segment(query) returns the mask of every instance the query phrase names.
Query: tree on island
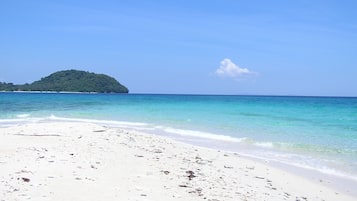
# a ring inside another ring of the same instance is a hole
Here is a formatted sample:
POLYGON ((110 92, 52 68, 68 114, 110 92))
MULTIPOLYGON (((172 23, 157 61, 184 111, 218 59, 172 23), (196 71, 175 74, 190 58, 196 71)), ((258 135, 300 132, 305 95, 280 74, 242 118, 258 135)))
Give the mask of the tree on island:
POLYGON ((115 79, 107 75, 101 74, 97 74, 84 71, 74 70, 65 70, 63 71, 59 71, 41 79, 30 84, 19 85, 15 85, 11 83, 0 82, 0 91, 53 91, 58 92, 62 91, 73 92, 85 92, 108 93, 128 93, 129 91, 126 87, 121 84, 115 79))

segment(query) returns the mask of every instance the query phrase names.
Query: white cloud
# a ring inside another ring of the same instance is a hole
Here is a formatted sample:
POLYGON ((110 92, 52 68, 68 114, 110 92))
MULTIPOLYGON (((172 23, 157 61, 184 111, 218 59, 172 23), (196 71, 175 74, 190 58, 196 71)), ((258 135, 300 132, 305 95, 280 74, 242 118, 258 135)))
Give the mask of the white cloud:
POLYGON ((232 77, 234 78, 238 77, 242 75, 252 74, 252 73, 249 69, 245 68, 242 68, 232 62, 230 59, 226 58, 220 62, 220 66, 215 72, 216 75, 224 77, 232 77))

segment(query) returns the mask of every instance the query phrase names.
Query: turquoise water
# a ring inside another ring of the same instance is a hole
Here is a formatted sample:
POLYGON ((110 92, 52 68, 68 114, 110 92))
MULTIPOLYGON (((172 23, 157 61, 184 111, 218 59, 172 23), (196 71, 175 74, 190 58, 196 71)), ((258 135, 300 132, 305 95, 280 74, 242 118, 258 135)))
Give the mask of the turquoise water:
POLYGON ((122 95, 106 94, 80 94, 8 93, 0 93, 0 126, 4 127, 13 124, 43 121, 89 121, 121 127, 128 127, 138 130, 167 136, 195 144, 234 151, 251 156, 316 170, 324 173, 357 179, 357 98, 315 97, 286 97, 264 96, 210 96, 188 95, 148 95, 126 94, 122 95))

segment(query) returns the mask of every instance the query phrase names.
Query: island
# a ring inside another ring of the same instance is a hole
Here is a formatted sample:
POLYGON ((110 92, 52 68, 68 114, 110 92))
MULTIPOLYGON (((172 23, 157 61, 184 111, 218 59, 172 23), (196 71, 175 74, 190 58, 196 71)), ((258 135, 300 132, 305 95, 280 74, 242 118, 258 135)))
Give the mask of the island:
POLYGON ((0 82, 0 91, 38 91, 61 92, 78 92, 111 93, 127 93, 129 92, 128 88, 121 84, 114 78, 104 74, 97 74, 95 73, 77 70, 66 70, 53 73, 48 76, 41 79, 30 84, 23 84, 18 85, 11 83, 0 82))

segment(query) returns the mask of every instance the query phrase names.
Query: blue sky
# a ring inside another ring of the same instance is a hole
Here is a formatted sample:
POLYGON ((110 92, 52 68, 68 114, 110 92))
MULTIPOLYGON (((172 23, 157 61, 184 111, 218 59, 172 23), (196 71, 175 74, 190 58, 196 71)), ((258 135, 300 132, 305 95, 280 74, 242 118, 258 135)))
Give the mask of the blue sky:
POLYGON ((59 70, 76 69, 108 74, 114 77, 129 88, 132 93, 236 94, 293 95, 318 95, 357 96, 357 1, 304 0, 298 1, 257 1, 221 0, 199 1, 128 0, 122 1, 66 1, 50 1, 44 0, 30 1, 6 0, 1 2, 0 11, 0 81, 19 83, 31 82, 59 70))

